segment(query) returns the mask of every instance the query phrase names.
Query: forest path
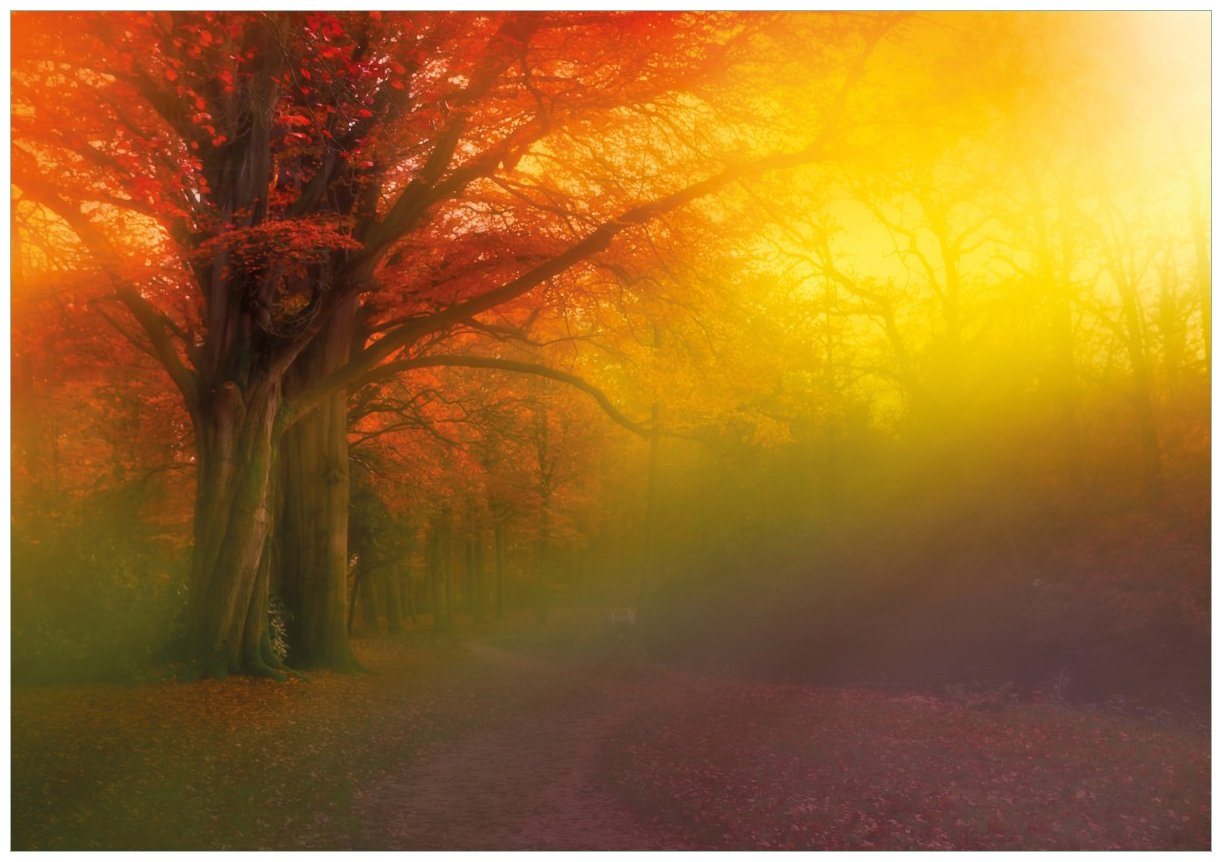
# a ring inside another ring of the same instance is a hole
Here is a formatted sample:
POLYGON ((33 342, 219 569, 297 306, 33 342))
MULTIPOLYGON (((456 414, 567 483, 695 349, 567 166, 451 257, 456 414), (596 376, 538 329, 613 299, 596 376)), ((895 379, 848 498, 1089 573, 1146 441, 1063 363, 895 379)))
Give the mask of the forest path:
POLYGON ((609 636, 599 609, 562 609, 538 627, 528 613, 435 636, 423 621, 399 636, 362 638, 353 643, 365 674, 315 673, 280 683, 258 678, 15 688, 12 693, 12 844, 17 849, 192 850, 835 849, 1208 849, 1211 823, 1209 732, 1036 703, 983 711, 945 697, 812 686, 684 671, 650 662, 638 644, 609 636))
POLYGON ((381 835, 380 847, 404 850, 596 850, 693 849, 693 845, 659 825, 645 822, 602 785, 599 777, 618 730, 654 710, 682 708, 682 700, 695 694, 690 687, 674 685, 669 673, 641 661, 628 644, 613 645, 610 657, 574 660, 501 648, 481 640, 463 644, 475 663, 469 669, 489 697, 484 705, 494 718, 482 726, 429 745, 409 762, 390 768, 374 786, 357 793, 357 809, 367 835, 381 835))

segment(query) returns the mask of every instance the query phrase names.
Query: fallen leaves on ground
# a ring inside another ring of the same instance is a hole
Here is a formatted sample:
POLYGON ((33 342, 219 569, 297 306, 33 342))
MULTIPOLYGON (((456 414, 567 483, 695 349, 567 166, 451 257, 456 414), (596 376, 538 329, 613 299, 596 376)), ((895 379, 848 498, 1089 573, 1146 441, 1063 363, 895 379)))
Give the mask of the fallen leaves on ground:
POLYGON ((733 680, 713 690, 700 708, 643 719, 625 732, 608 757, 607 775, 622 796, 648 815, 682 823, 705 845, 726 849, 928 850, 941 849, 1207 849, 1209 845, 1209 739, 1200 732, 1164 728, 1083 712, 1032 706, 983 711, 939 698, 733 680))
MULTIPOLYGON (((385 775, 398 775, 451 739, 459 747, 478 729, 534 723, 545 739, 575 704, 602 698, 618 705, 615 718, 597 726, 590 787, 608 787, 663 834, 686 835, 682 844, 725 849, 1202 849, 1209 848, 1209 738, 1205 732, 1043 705, 976 705, 942 698, 770 683, 667 670, 623 643, 601 635, 597 623, 577 613, 568 625, 537 629, 523 619, 439 638, 420 630, 354 645, 367 673, 317 673, 285 683, 239 678, 215 682, 45 687, 13 690, 12 844, 15 849, 390 849, 395 843, 394 806, 370 805, 385 775), (509 648, 502 662, 481 661, 462 641, 492 635, 509 648), (536 662, 561 672, 535 672, 536 662)), ((563 755, 564 746, 539 744, 536 761, 518 757, 532 774, 563 755)), ((531 782, 506 775, 500 784, 526 794, 531 782)), ((455 786, 449 803, 458 811, 474 803, 455 786)), ((544 812, 549 830, 562 828, 565 812, 544 812)))
POLYGON ((247 678, 181 683, 69 686, 14 690, 13 696, 13 849, 242 849, 357 848, 371 846, 351 815, 355 800, 379 767, 410 757, 424 745, 487 718, 474 701, 464 675, 468 664, 459 646, 418 631, 396 639, 358 641, 354 646, 366 672, 351 674, 318 672, 283 683, 247 678))

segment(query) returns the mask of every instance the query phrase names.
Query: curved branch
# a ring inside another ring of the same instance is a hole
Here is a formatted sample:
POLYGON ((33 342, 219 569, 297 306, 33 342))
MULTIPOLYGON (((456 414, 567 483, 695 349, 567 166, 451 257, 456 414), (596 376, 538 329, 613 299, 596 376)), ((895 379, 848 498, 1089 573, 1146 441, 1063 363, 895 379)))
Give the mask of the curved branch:
POLYGON ((368 373, 360 383, 364 384, 391 377, 403 371, 427 367, 462 367, 500 370, 542 377, 564 383, 583 392, 592 398, 611 419, 636 435, 649 439, 652 430, 633 421, 620 411, 603 391, 578 376, 539 364, 500 358, 457 355, 434 355, 393 362, 381 366, 368 373))
POLYGON ((196 416, 198 411, 198 393, 197 378, 182 362, 175 349, 162 315, 131 285, 118 284, 114 293, 136 319, 150 339, 158 359, 180 391, 192 416, 196 416))

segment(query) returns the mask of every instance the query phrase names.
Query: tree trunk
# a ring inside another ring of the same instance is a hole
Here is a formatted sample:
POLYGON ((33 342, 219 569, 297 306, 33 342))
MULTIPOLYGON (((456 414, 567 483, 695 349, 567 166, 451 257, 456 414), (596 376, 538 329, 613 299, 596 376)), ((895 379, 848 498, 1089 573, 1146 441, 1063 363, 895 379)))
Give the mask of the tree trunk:
POLYGON ((463 613, 473 617, 475 615, 476 587, 474 539, 469 536, 463 540, 464 574, 461 597, 463 613))
POLYGON ((483 562, 483 538, 482 531, 477 530, 475 536, 471 541, 471 586, 473 593, 473 610, 475 621, 480 623, 487 622, 486 584, 484 579, 483 562))
POLYGON ((380 561, 372 560, 362 566, 362 576, 359 582, 359 588, 357 592, 360 620, 359 630, 361 634, 372 635, 378 633, 378 581, 381 576, 380 570, 381 565, 380 561))
POLYGON ((540 516, 540 531, 537 548, 537 570, 535 588, 535 621, 538 626, 548 622, 551 556, 551 524, 550 499, 545 497, 540 516))
POLYGON ((246 395, 230 380, 216 389, 201 407, 197 434, 198 478, 190 598, 187 615, 187 654, 194 672, 219 678, 233 672, 282 677, 280 663, 272 651, 268 629, 268 543, 271 519, 270 480, 275 452, 273 430, 279 404, 277 386, 267 383, 253 385, 246 395))
POLYGON ((452 626, 452 617, 450 605, 450 538, 447 518, 443 515, 437 522, 432 532, 429 551, 430 607, 433 619, 433 628, 435 632, 448 631, 452 626))
POLYGON ((1052 307, 1052 335, 1054 358, 1054 370, 1052 384, 1063 451, 1063 467, 1075 493, 1084 486, 1084 451, 1078 413, 1077 364, 1075 357, 1072 298, 1069 294, 1068 278, 1059 282, 1050 299, 1052 307))
POLYGON ((347 613, 346 628, 348 636, 351 637, 355 631, 355 614, 358 603, 358 593, 361 587, 361 581, 364 575, 364 570, 362 566, 356 565, 351 573, 352 583, 349 589, 347 605, 347 613))
POLYGON ((1144 490, 1148 500, 1156 504, 1162 497, 1163 485, 1161 446, 1153 404, 1153 398, 1148 359, 1143 342, 1133 321, 1135 300, 1126 299, 1125 303, 1128 334, 1127 342, 1134 373, 1133 403, 1136 414, 1143 469, 1144 490))
MULTIPOLYGON (((348 644, 347 611, 349 480, 346 395, 342 392, 331 396, 287 431, 281 441, 279 510, 276 525, 276 585, 290 615, 288 619, 289 663, 296 667, 350 669, 356 665, 348 644)), ((283 386, 288 397, 347 362, 354 338, 356 306, 355 300, 344 306, 290 368, 283 386)))
POLYGON ((415 579, 412 574, 413 568, 412 564, 409 560, 404 562, 401 575, 401 589, 400 593, 402 601, 404 615, 408 617, 414 625, 417 621, 415 579))
POLYGON ((1211 368, 1211 254, 1207 216, 1208 208, 1203 209, 1200 200, 1200 193, 1194 184, 1192 191, 1192 202, 1191 221, 1196 264, 1196 277, 1198 293, 1200 301, 1201 325, 1206 371, 1208 375, 1211 368))
POLYGON ((540 502, 535 585, 534 590, 535 621, 538 626, 546 623, 548 618, 549 584, 551 560, 551 502, 554 489, 553 481, 556 463, 550 442, 550 430, 547 411, 541 405, 536 408, 535 423, 535 439, 538 470, 538 492, 540 502))
POLYGON ((1159 503, 1163 492, 1163 475, 1161 459, 1161 447, 1153 401, 1153 390, 1148 353, 1146 347, 1140 302, 1135 285, 1125 272, 1116 272, 1125 325, 1125 342, 1133 373, 1133 404, 1136 415, 1145 495, 1150 504, 1159 503))
POLYGON ((1174 407, 1179 407, 1180 377, 1184 362, 1187 341, 1185 327, 1180 308, 1179 281, 1174 260, 1169 253, 1160 266, 1158 306, 1158 331, 1161 343, 1162 373, 1167 401, 1174 407))
POLYGON ((654 580, 657 566, 658 544, 657 536, 658 504, 658 486, 660 437, 659 429, 660 413, 660 403, 654 402, 651 407, 651 431, 649 439, 648 468, 646 498, 644 518, 644 551, 639 579, 639 604, 647 604, 652 591, 655 587, 654 580))
POLYGON ((1071 231, 1061 230, 1059 238, 1061 252, 1059 256, 1054 252, 1048 224, 1048 217, 1034 172, 1028 169, 1027 176, 1029 187, 1034 196, 1032 212, 1037 241, 1035 274, 1038 286, 1044 290, 1049 314, 1053 357, 1051 391, 1056 404, 1063 468, 1075 497, 1084 486, 1083 446, 1079 418, 1076 351, 1073 319, 1074 311, 1073 285, 1070 276, 1072 253, 1071 231))
POLYGON ((494 587, 494 618, 500 620, 504 618, 505 610, 504 583, 505 568, 504 525, 499 519, 494 526, 494 552, 495 564, 494 587))
POLYGON ((400 580, 399 570, 404 563, 394 562, 388 560, 381 568, 379 582, 379 591, 383 599, 382 603, 386 614, 388 635, 401 633, 403 629, 402 622, 403 613, 400 592, 400 580))
POLYGON ((450 525, 447 519, 442 546, 442 587, 444 623, 444 629, 448 630, 453 627, 453 615, 456 594, 455 587, 453 541, 450 525))

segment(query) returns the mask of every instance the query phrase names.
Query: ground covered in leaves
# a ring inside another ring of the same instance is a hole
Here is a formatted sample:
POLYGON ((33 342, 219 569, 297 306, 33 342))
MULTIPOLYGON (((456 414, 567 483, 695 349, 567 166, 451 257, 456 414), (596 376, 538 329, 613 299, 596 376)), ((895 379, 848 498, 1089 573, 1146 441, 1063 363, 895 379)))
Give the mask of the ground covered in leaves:
POLYGON ((453 732, 476 719, 473 697, 466 692, 462 651, 454 642, 436 641, 421 632, 396 639, 360 641, 356 646, 366 674, 317 673, 283 682, 244 678, 184 683, 47 687, 13 691, 13 849, 251 849, 340 848, 366 846, 351 816, 354 790, 389 757, 411 752, 429 738, 453 732))
POLYGON ((13 690, 12 841, 13 849, 393 849, 966 848, 1203 849, 1209 846, 1209 742, 1207 733, 1064 709, 767 683, 683 672, 652 664, 638 647, 602 632, 597 613, 574 611, 537 630, 524 617, 435 638, 424 629, 356 643, 367 672, 355 675, 318 673, 282 684, 261 680, 31 688, 13 690))
POLYGON ((1199 732, 1152 727, 1126 720, 1045 706, 975 707, 940 698, 743 682, 713 693, 698 711, 645 717, 621 736, 608 766, 610 781, 642 810, 685 826, 704 845, 738 848, 856 850, 1208 849, 1210 830, 1209 739, 1199 732))

